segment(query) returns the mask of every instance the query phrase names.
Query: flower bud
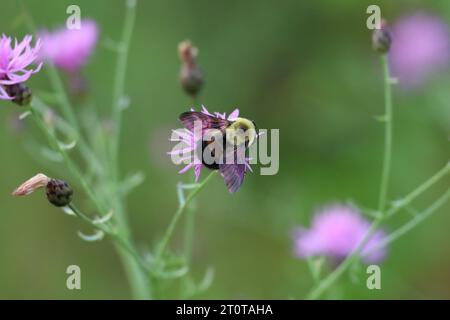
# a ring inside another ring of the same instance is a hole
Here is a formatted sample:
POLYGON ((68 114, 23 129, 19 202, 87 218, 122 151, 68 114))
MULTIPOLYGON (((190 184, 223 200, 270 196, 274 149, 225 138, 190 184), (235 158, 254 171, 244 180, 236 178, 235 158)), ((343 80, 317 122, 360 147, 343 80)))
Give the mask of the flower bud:
POLYGON ((48 201, 55 206, 59 207, 63 207, 68 205, 72 202, 73 191, 71 187, 64 181, 61 180, 51 179, 48 183, 46 187, 46 193, 48 201))
POLYGON ((384 54, 388 52, 390 48, 392 40, 391 34, 388 29, 387 27, 387 23, 383 20, 381 23, 381 25, 380 29, 376 29, 373 31, 372 38, 372 43, 373 49, 377 52, 381 54, 384 54))
POLYGON ((9 96, 14 97, 12 101, 17 104, 21 106, 25 106, 30 104, 31 103, 32 95, 32 91, 23 83, 18 83, 16 84, 10 85, 6 85, 5 87, 5 91, 7 92, 9 96))
POLYGON ((190 95, 195 97, 202 88, 203 84, 203 74, 197 63, 196 59, 198 54, 198 49, 192 45, 191 41, 185 41, 180 43, 178 47, 179 56, 182 63, 180 74, 180 82, 184 90, 190 95))

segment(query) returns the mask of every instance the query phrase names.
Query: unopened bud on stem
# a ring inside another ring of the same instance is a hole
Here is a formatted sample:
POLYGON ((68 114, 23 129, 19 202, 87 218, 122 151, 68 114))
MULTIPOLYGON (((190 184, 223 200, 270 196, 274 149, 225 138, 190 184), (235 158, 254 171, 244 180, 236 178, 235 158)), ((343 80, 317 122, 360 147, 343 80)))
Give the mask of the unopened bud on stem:
POLYGON ((182 63, 180 74, 180 82, 183 88, 189 95, 196 96, 202 88, 203 84, 203 76, 202 72, 197 63, 198 49, 192 45, 191 41, 184 41, 179 44, 178 49, 180 59, 182 63))
POLYGON ((46 193, 48 201, 52 204, 58 207, 62 207, 66 206, 70 204, 72 200, 73 192, 72 188, 64 181, 61 180, 51 179, 46 187, 46 193))
POLYGON ((32 91, 23 83, 16 83, 18 84, 8 85, 4 86, 6 91, 10 97, 13 97, 13 102, 21 106, 26 106, 30 104, 31 103, 32 95, 32 91))
POLYGON ((372 38, 372 45, 374 50, 379 53, 384 54, 388 52, 390 48, 392 42, 392 38, 386 22, 384 19, 381 23, 381 25, 380 29, 376 29, 373 31, 372 38))

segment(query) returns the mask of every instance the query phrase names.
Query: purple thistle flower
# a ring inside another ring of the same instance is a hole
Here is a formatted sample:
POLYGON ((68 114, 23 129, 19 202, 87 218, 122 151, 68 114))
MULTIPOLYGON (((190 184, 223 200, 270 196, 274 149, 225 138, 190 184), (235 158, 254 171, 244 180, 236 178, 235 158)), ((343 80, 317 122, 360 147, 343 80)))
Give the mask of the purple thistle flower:
POLYGON ((12 39, 3 34, 0 40, 0 99, 7 100, 13 100, 15 97, 8 93, 8 87, 26 82, 32 74, 37 73, 41 69, 42 63, 38 65, 36 69, 27 69, 30 65, 34 63, 38 56, 39 51, 41 47, 41 43, 38 39, 34 47, 31 46, 32 36, 28 35, 19 43, 16 38, 14 41, 14 46, 12 46, 12 39))
POLYGON ((170 155, 179 155, 182 157, 180 162, 188 161, 188 164, 184 168, 179 171, 179 174, 183 174, 187 172, 192 168, 194 168, 195 178, 196 183, 199 179, 203 165, 201 161, 196 157, 191 154, 197 149, 198 143, 201 139, 201 137, 197 137, 193 132, 187 129, 178 129, 172 131, 176 137, 173 137, 169 140, 172 141, 181 142, 171 151, 167 153, 170 155))
MULTIPOLYGON (((203 132, 197 133, 193 131, 191 120, 190 118, 188 128, 173 130, 173 137, 169 140, 179 142, 175 148, 167 154, 174 156, 175 155, 180 157, 180 163, 187 163, 185 167, 178 172, 181 174, 187 173, 190 169, 194 169, 195 181, 198 181, 200 177, 202 169, 206 166, 198 156, 197 151, 203 139, 203 132)), ((229 166, 229 170, 222 170, 221 173, 225 180, 231 192, 236 192, 242 182, 242 181, 246 171, 252 171, 249 163, 250 159, 245 157, 243 165, 229 166)), ((226 120, 224 122, 230 123, 237 120, 239 116, 239 109, 236 109, 227 116, 226 113, 222 113, 216 112, 212 113, 207 110, 205 106, 202 106, 201 114, 208 116, 209 121, 213 121, 213 119, 222 120, 226 120)), ((192 109, 190 110, 193 112, 196 110, 192 109)))
POLYGON ((438 17, 425 13, 419 12, 412 15, 401 18, 392 28, 392 45, 389 54, 390 61, 393 71, 393 75, 399 78, 399 83, 405 88, 413 88, 419 86, 425 82, 430 75, 450 65, 450 33, 448 25, 438 17))
POLYGON ((44 31, 40 33, 43 45, 41 59, 52 62, 57 67, 69 73, 76 73, 86 64, 88 59, 94 50, 98 40, 99 31, 96 23, 92 20, 82 20, 80 29, 70 29, 62 28, 53 32, 44 31))
MULTIPOLYGON (((355 208, 338 204, 326 207, 320 210, 315 216, 310 229, 301 228, 296 231, 295 236, 295 256, 302 258, 314 256, 326 256, 339 261, 343 259, 349 255, 363 239, 370 227, 370 223, 363 217, 359 213, 355 208)), ((382 261, 386 254, 386 249, 377 247, 385 235, 383 231, 376 231, 366 244, 361 253, 362 258, 365 263, 376 263, 382 261)))

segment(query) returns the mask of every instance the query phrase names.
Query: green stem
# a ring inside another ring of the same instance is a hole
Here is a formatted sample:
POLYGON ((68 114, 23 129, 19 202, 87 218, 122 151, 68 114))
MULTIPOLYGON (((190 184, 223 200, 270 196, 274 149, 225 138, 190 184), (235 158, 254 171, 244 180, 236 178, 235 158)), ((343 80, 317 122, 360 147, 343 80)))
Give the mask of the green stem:
POLYGON ((389 65, 387 55, 382 55, 382 61, 384 73, 384 89, 385 111, 384 119, 385 121, 385 133, 384 154, 383 165, 380 189, 379 198, 378 211, 382 213, 385 209, 388 190, 391 167, 392 141, 393 122, 392 101, 392 93, 391 86, 392 82, 389 69, 389 65))
POLYGON ((180 204, 171 221, 162 240, 158 249, 155 261, 159 262, 163 255, 166 249, 175 229, 176 225, 186 208, 195 197, 206 185, 211 179, 216 171, 212 171, 201 183, 199 183, 198 187, 192 191, 186 199, 184 203, 180 204))
POLYGON ((306 260, 310 273, 311 273, 314 285, 319 284, 320 280, 321 271, 324 260, 325 257, 320 257, 316 259, 312 258, 313 257, 308 257, 306 260))
POLYGON ((411 220, 400 227, 387 236, 375 246, 370 249, 365 255, 366 256, 372 252, 385 247, 391 243, 404 235, 413 229, 417 226, 423 221, 429 217, 447 202, 450 198, 450 189, 448 189, 443 195, 425 210, 423 212, 419 213, 415 216, 411 220))
POLYGON ((107 226, 103 224, 95 224, 94 221, 78 209, 75 205, 71 203, 67 206, 74 212, 75 215, 92 227, 96 229, 98 229, 109 235, 112 234, 112 230, 107 226))
POLYGON ((195 210, 189 209, 188 210, 186 216, 184 235, 184 254, 186 261, 187 264, 189 264, 192 256, 192 252, 194 240, 195 222, 195 210))
MULTIPOLYGON (((127 65, 129 50, 135 22, 136 14, 137 0, 126 0, 126 8, 122 38, 118 50, 114 83, 112 107, 112 114, 113 122, 115 126, 113 136, 111 140, 111 167, 112 189, 111 195, 114 199, 114 207, 117 214, 117 221, 122 237, 131 243, 132 242, 128 223, 122 197, 120 196, 118 191, 120 182, 119 165, 119 154, 120 138, 122 122, 123 102, 125 87, 127 65)), ((149 279, 148 275, 141 270, 136 262, 130 259, 126 252, 119 250, 120 255, 135 298, 140 299, 151 299, 151 293, 149 279)))
POLYGON ((46 70, 51 83, 60 103, 61 109, 63 115, 71 125, 76 133, 80 133, 80 128, 76 117, 72 107, 69 99, 66 93, 64 85, 62 80, 58 72, 55 67, 51 62, 47 62, 45 70, 46 70))
MULTIPOLYGON (((133 296, 135 299, 144 300, 152 299, 152 286, 150 282, 149 273, 151 270, 143 270, 136 259, 130 259, 130 256, 126 250, 116 246, 118 252, 125 270, 125 272, 129 281, 133 296)), ((134 247, 134 243, 131 237, 128 225, 125 219, 117 219, 120 233, 119 232, 118 237, 127 243, 132 247, 134 247)), ((116 195, 117 198, 114 205, 115 209, 115 213, 117 213, 119 217, 125 217, 125 214, 123 206, 123 201, 119 200, 119 195, 116 195)))
POLYGON ((119 152, 120 138, 122 123, 123 103, 125 88, 127 65, 129 50, 136 18, 136 14, 137 0, 126 0, 126 10, 123 30, 121 42, 118 50, 114 83, 112 107, 112 114, 113 122, 115 126, 111 149, 112 163, 112 170, 113 178, 117 183, 119 179, 119 152))
POLYGON ((104 224, 96 223, 90 218, 81 211, 73 204, 69 204, 68 208, 69 207, 75 214, 78 217, 93 228, 100 230, 112 238, 115 243, 124 250, 128 252, 129 255, 133 256, 136 261, 144 271, 150 272, 148 266, 130 243, 126 241, 115 232, 111 228, 104 224))
POLYGON ((426 181, 411 192, 406 196, 400 199, 395 201, 390 209, 386 213, 386 218, 394 214, 402 208, 406 206, 412 202, 416 198, 435 184, 448 174, 450 173, 450 161, 448 161, 446 165, 426 181))
MULTIPOLYGON (((187 212, 186 217, 184 232, 184 254, 187 264, 189 264, 192 257, 192 253, 194 242, 195 223, 195 219, 196 211, 188 208, 187 212)), ((200 103, 199 95, 198 95, 193 98, 193 103, 195 108, 199 107, 200 103)), ((181 192, 183 192, 183 198, 184 196, 184 191, 182 187, 181 192)), ((179 204, 182 205, 182 203, 179 204)), ((183 201, 184 203, 184 198, 183 201)))

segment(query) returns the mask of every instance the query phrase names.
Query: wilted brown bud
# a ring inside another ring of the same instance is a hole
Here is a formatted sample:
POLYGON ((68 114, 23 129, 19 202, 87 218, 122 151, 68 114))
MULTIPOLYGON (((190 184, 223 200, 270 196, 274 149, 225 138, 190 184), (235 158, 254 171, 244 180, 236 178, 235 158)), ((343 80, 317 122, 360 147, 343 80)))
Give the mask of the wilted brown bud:
POLYGON ((180 82, 183 88, 189 95, 196 96, 201 89, 203 85, 203 75, 197 63, 198 49, 193 46, 191 42, 187 40, 180 43, 178 47, 179 56, 182 63, 180 74, 180 82))
POLYGON ((13 102, 21 106, 25 106, 30 104, 31 103, 32 95, 32 91, 23 83, 19 83, 17 84, 3 86, 5 87, 5 91, 7 92, 9 96, 14 97, 13 102))
POLYGON ((372 38, 372 45, 374 50, 379 53, 383 54, 388 52, 390 48, 392 40, 391 34, 388 28, 387 24, 385 20, 381 21, 381 25, 380 29, 376 29, 373 31, 372 38))
POLYGON ((36 190, 36 189, 41 188, 47 186, 47 185, 51 179, 45 175, 41 173, 33 177, 28 180, 18 187, 12 194, 14 196, 25 196, 30 194, 36 190))
POLYGON ((62 207, 66 206, 70 204, 72 200, 73 192, 72 188, 64 181, 61 180, 51 179, 46 186, 46 193, 48 201, 52 204, 58 207, 62 207))

